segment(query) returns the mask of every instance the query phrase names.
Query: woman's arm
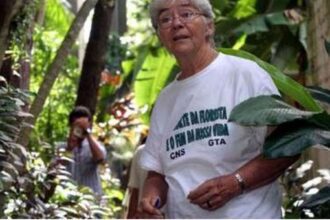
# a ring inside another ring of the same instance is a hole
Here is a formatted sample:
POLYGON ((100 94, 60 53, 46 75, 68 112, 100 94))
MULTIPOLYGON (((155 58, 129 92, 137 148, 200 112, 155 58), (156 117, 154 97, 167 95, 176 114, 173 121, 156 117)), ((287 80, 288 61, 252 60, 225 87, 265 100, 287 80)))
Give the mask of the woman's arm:
POLYGON ((139 193, 141 193, 138 188, 136 188, 130 187, 129 189, 130 193, 130 197, 129 201, 128 210, 127 218, 130 219, 135 219, 137 218, 136 214, 137 214, 138 201, 139 193))
POLYGON ((261 155, 260 155, 255 158, 239 169, 234 173, 238 173, 241 176, 244 183, 244 190, 248 191, 268 184, 276 180, 279 176, 283 174, 286 169, 296 161, 299 159, 300 155, 292 157, 279 158, 275 159, 268 159, 261 155))
POLYGON ((160 209, 166 202, 167 193, 168 189, 168 185, 165 180, 165 176, 156 172, 152 171, 149 171, 146 180, 144 184, 142 198, 140 204, 139 211, 141 215, 140 217, 145 218, 163 218, 163 214, 161 213, 160 209))
POLYGON ((202 208, 209 210, 215 210, 227 203, 232 198, 246 191, 252 190, 270 183, 277 179, 283 172, 300 157, 298 156, 274 159, 269 159, 259 155, 240 168, 235 172, 231 174, 214 178, 203 183, 194 190, 188 195, 188 199, 193 203, 198 205, 202 208))

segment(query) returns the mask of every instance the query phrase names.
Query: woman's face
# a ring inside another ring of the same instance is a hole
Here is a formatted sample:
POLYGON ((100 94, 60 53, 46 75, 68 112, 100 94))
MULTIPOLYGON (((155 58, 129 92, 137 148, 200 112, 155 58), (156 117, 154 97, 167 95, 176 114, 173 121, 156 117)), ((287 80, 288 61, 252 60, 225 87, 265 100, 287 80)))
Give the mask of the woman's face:
POLYGON ((157 32, 159 37, 161 41, 167 49, 177 57, 197 54, 201 49, 205 49, 205 47, 210 47, 210 44, 208 40, 208 37, 213 34, 214 29, 213 26, 213 22, 207 19, 202 15, 200 11, 193 7, 188 0, 174 0, 168 1, 164 0, 165 3, 161 10, 157 20, 158 26, 157 32))

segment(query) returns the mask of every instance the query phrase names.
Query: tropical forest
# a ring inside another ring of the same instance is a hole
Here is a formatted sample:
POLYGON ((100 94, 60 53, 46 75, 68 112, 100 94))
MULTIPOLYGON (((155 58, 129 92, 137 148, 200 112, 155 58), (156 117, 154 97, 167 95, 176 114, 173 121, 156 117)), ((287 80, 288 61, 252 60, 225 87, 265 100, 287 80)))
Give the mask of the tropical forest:
MULTIPOLYGON (((133 154, 148 134, 153 107, 162 89, 174 80, 180 69, 174 56, 167 51, 159 40, 150 20, 149 9, 150 0, 0 0, 0 218, 20 219, 95 218, 127 218, 130 191, 128 185, 133 154), (106 158, 98 167, 102 191, 101 195, 96 196, 91 188, 77 183, 64 165, 53 166, 55 160, 72 161, 74 155, 58 147, 66 143, 70 129, 68 118, 74 106, 85 106, 90 110, 93 127, 88 131, 105 148, 106 158)), ((230 112, 229 121, 245 126, 270 126, 276 129, 266 138, 263 148, 263 156, 269 158, 288 157, 300 154, 299 159, 278 178, 282 191, 282 218, 293 219, 305 218, 315 219, 330 218, 330 41, 330 0, 210 0, 213 10, 215 27, 214 42, 216 50, 221 53, 244 58, 255 62, 268 73, 282 96, 260 96, 249 99, 239 104, 230 112)))

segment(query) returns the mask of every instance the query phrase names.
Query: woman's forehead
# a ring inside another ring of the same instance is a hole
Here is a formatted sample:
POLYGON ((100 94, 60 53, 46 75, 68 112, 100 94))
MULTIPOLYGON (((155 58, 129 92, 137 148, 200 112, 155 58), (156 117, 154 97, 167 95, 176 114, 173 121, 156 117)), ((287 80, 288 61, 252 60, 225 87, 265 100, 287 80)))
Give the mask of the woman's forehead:
POLYGON ((189 7, 194 7, 191 2, 190 0, 164 0, 160 6, 158 8, 158 15, 162 14, 164 12, 171 10, 172 8, 189 7))

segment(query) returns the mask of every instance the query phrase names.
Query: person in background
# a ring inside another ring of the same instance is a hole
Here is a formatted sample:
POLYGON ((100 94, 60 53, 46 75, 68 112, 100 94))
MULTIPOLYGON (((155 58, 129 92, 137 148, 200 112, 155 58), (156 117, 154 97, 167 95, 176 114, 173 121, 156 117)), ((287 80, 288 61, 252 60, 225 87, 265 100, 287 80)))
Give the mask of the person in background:
POLYGON ((98 171, 98 165, 105 161, 106 157, 106 150, 103 145, 96 140, 92 135, 91 131, 92 125, 92 117, 89 109, 83 106, 76 106, 69 115, 69 123, 70 129, 68 138, 66 144, 61 146, 63 148, 67 151, 72 153, 73 157, 73 162, 66 164, 62 164, 67 166, 67 170, 72 174, 72 178, 80 185, 86 186, 92 189, 94 193, 98 196, 102 195, 102 190, 101 186, 100 177, 98 171))
POLYGON ((139 208, 142 218, 202 218, 207 219, 216 218, 220 219, 225 218, 281 218, 281 193, 277 179, 284 171, 288 167, 297 160, 300 156, 274 159, 268 159, 262 156, 262 149, 267 132, 267 127, 244 127, 227 120, 232 110, 236 105, 249 98, 261 95, 280 94, 268 74, 253 61, 220 53, 215 50, 213 37, 215 32, 212 9, 208 0, 152 0, 150 4, 151 21, 161 42, 169 52, 173 54, 181 70, 174 81, 167 86, 160 94, 153 110, 148 138, 140 160, 141 167, 148 171, 139 208), (160 209, 166 202, 165 217, 160 209))
POLYGON ((147 172, 140 167, 138 163, 138 161, 140 158, 145 145, 144 144, 140 145, 139 145, 135 152, 131 163, 129 179, 128 185, 128 189, 130 194, 129 199, 127 218, 130 219, 134 219, 138 218, 138 212, 137 214, 138 205, 141 200, 143 187, 147 174, 147 172))
POLYGON ((127 218, 130 219, 139 218, 138 207, 139 202, 141 201, 143 186, 147 175, 147 171, 142 169, 139 163, 137 162, 139 161, 144 148, 147 137, 148 130, 146 127, 145 130, 141 135, 142 136, 140 144, 135 151, 132 159, 129 171, 129 179, 128 184, 129 196, 129 200, 127 218))

